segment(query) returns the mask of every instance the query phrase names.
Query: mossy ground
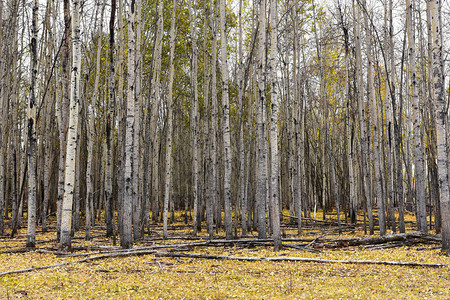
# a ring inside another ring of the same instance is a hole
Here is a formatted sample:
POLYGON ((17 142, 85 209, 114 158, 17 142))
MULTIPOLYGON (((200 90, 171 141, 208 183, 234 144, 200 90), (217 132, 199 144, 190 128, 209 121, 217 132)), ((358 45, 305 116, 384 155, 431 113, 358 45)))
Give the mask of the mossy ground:
MULTIPOLYGON (((281 262, 259 261, 251 262, 193 259, 156 258, 151 255, 110 258, 26 273, 8 275, 0 277, 0 299, 32 299, 228 299, 233 298, 252 299, 450 299, 450 267, 434 268, 373 265, 327 264, 296 262, 281 262)), ((231 247, 210 247, 194 248, 190 253, 215 254, 234 256, 293 256, 343 260, 384 260, 410 262, 450 263, 450 258, 440 255, 437 249, 422 250, 415 246, 376 250, 369 250, 362 247, 353 247, 335 250, 327 250, 317 253, 288 249, 276 252, 270 247, 241 248, 237 246, 231 247)), ((80 259, 80 257, 60 257, 52 253, 24 252, 26 253, 0 253, 0 272, 53 264, 80 259)), ((90 241, 76 240, 75 246, 99 245, 112 247, 112 240, 101 237, 102 230, 99 226, 92 234, 99 236, 90 241)), ((24 247, 24 229, 15 239, 0 238, 0 251, 24 247)), ((50 240, 37 247, 57 247, 54 233, 38 233, 37 241, 50 240)), ((326 233, 326 238, 351 237, 362 237, 363 233, 357 230, 340 236, 331 231, 326 233)), ((307 230, 300 237, 311 238, 325 233, 324 228, 307 230)), ((184 229, 180 226, 173 234, 186 235, 190 229, 184 229)), ((163 241, 155 241, 151 243, 175 243, 186 242, 178 239, 163 241)), ((285 234, 290 235, 295 231, 285 228, 285 234)), ((149 246, 149 241, 135 246, 149 246)), ((77 236, 84 236, 81 231, 77 236)))

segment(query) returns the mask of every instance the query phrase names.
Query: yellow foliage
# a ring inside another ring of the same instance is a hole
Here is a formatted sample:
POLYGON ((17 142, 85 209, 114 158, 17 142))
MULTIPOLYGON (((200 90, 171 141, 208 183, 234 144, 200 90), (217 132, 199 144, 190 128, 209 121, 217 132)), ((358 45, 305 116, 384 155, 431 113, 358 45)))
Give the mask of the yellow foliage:
MULTIPOLYGON (((278 262, 260 261, 248 262, 207 260, 184 258, 158 258, 151 255, 118 258, 113 258, 69 265, 63 267, 0 277, 0 293, 2 299, 30 298, 35 299, 227 299, 231 298, 252 299, 388 299, 396 298, 409 299, 450 299, 450 267, 438 269, 375 265, 325 264, 298 262, 278 262)), ((191 253, 237 256, 292 256, 344 260, 391 260, 409 262, 450 263, 450 258, 439 256, 437 250, 420 251, 406 247, 383 250, 367 250, 361 247, 346 248, 341 250, 326 250, 320 253, 311 253, 288 248, 279 252, 273 252, 272 247, 241 248, 237 247, 205 247, 191 249, 191 253)), ((0 253, 0 272, 38 266, 54 264, 79 259, 79 257, 62 257, 49 253, 27 252, 14 254, 0 253)), ((0 239, 0 250, 7 250, 24 246, 23 231, 19 238, 11 240, 0 239)), ((85 246, 94 245, 111 246, 111 241, 103 237, 96 237, 95 241, 87 242, 77 238, 76 246, 85 246)), ((38 247, 57 247, 53 233, 39 235, 37 240, 50 240, 38 247)), ((317 231, 307 229, 301 237, 309 238, 323 234, 317 231)), ((362 237, 362 232, 357 232, 339 237, 362 237)), ((154 242, 157 243, 183 243, 179 240, 155 241, 154 242)), ((173 233, 186 234, 185 229, 174 229, 173 233)), ((101 229, 96 227, 94 235, 101 234, 101 229)), ((182 216, 177 212, 176 219, 182 221, 182 216)), ((338 237, 331 232, 326 238, 338 237)), ((136 246, 149 246, 148 242, 136 246)), ((293 234, 293 230, 285 233, 293 234)))

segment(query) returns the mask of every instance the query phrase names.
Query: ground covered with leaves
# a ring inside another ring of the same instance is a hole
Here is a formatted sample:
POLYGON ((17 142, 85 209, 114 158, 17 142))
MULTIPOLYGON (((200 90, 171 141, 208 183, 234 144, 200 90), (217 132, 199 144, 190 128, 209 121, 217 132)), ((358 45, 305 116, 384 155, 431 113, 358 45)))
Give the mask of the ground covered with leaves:
POLYGON ((338 235, 333 228, 311 224, 302 235, 294 235, 295 230, 285 226, 282 251, 274 252, 269 241, 258 243, 252 238, 240 239, 245 242, 220 242, 208 244, 206 236, 200 235, 195 238, 189 235, 191 229, 178 222, 171 230, 172 239, 164 240, 158 235, 159 229, 155 224, 153 234, 135 245, 133 252, 122 251, 103 235, 104 229, 100 226, 96 227, 92 241, 84 241, 82 232, 76 234, 73 253, 59 253, 54 233, 39 233, 36 239, 40 242, 34 251, 24 250, 25 238, 23 230, 16 238, 1 237, 0 245, 0 298, 5 299, 27 298, 32 299, 228 299, 232 298, 253 299, 419 299, 450 299, 450 258, 440 255, 437 242, 430 238, 419 240, 413 238, 374 245, 362 244, 351 246, 366 236, 357 228, 338 235), (3 274, 11 271, 57 264, 65 265, 15 274, 3 274), (425 266, 410 266, 373 264, 377 262, 419 263, 425 266), (323 263, 283 260, 288 258, 321 259, 323 263), (280 261, 255 261, 248 260, 256 257, 280 258, 280 261), (347 260, 363 262, 359 263, 344 262, 347 260), (244 258, 238 260, 224 258, 244 258), (175 257, 166 257, 175 253, 175 257))

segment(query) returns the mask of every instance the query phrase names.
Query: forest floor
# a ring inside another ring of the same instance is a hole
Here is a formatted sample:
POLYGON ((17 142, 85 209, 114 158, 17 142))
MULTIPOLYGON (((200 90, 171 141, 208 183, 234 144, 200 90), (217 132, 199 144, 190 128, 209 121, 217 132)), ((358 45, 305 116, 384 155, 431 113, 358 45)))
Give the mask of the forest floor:
POLYGON ((168 241, 161 239, 162 229, 159 225, 152 225, 152 234, 136 244, 132 251, 120 251, 120 247, 104 236, 105 228, 101 223, 94 228, 92 241, 84 241, 84 232, 77 233, 73 243, 74 251, 68 254, 59 252, 54 232, 37 234, 37 247, 33 251, 25 249, 26 229, 22 229, 15 238, 0 237, 0 299, 228 299, 232 298, 255 299, 450 299, 450 257, 439 255, 439 243, 434 240, 435 235, 426 238, 412 237, 381 243, 361 243, 361 238, 367 237, 360 227, 345 230, 344 234, 338 235, 333 225, 308 223, 302 235, 297 235, 294 228, 287 226, 288 218, 284 219, 284 248, 275 253, 269 241, 258 243, 253 236, 226 243, 220 231, 215 243, 208 243, 204 230, 195 238, 190 235, 192 228, 185 226, 180 216, 178 221, 172 224, 168 241), (12 271, 43 266, 48 268, 20 273, 4 274, 12 271), (385 262, 422 264, 422 266, 390 265, 385 262), (251 261, 254 257, 277 259, 251 261))

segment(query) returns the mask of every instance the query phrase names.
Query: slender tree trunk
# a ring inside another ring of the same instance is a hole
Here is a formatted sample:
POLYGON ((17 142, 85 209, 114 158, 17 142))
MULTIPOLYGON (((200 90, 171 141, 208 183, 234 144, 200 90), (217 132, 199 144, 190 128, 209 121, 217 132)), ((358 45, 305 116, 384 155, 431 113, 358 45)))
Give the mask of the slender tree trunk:
POLYGON ((411 0, 406 0, 407 18, 407 23, 409 58, 409 73, 410 77, 409 81, 410 85, 409 90, 411 97, 413 109, 414 150, 415 168, 414 170, 415 176, 417 215, 416 217, 417 221, 418 230, 427 233, 426 206, 426 194, 424 178, 423 161, 423 150, 421 140, 421 134, 420 130, 421 118, 419 105, 417 81, 416 59, 415 30, 413 7, 411 0))
POLYGON ((193 225, 194 235, 197 235, 197 231, 201 229, 201 224, 199 206, 200 202, 199 191, 199 131, 198 123, 199 121, 198 110, 198 83, 197 85, 198 61, 197 36, 196 27, 196 14, 195 0, 189 0, 189 12, 190 28, 192 47, 191 76, 191 136, 193 143, 192 150, 193 148, 193 163, 192 167, 193 177, 192 188, 193 186, 193 197, 194 203, 193 207, 194 211, 193 215, 193 225))
MULTIPOLYGON (((206 189, 206 195, 205 195, 207 230, 209 239, 213 239, 214 230, 213 225, 214 219, 213 212, 214 196, 215 190, 213 190, 214 183, 216 179, 212 172, 213 168, 212 153, 212 143, 213 139, 212 134, 213 130, 212 129, 212 105, 209 98, 210 72, 210 68, 208 62, 208 58, 209 54, 207 46, 207 39, 205 38, 203 46, 204 50, 204 74, 205 78, 204 89, 204 100, 206 109, 207 123, 207 131, 205 137, 205 144, 206 160, 204 173, 206 189)), ((213 26, 213 22, 207 16, 212 14, 208 9, 209 2, 205 1, 204 6, 205 15, 204 22, 204 37, 208 37, 209 36, 208 29, 208 19, 211 27, 213 26)), ((209 10, 213 11, 215 7, 209 6, 209 10)))
POLYGON ((271 118, 270 127, 271 149, 271 193, 272 223, 272 230, 275 252, 281 249, 280 217, 279 204, 279 182, 278 178, 279 174, 278 139, 278 116, 277 116, 279 101, 277 81, 277 66, 276 62, 278 50, 277 49, 278 44, 277 35, 278 35, 277 24, 278 20, 277 15, 277 0, 271 0, 271 5, 270 9, 271 13, 270 22, 271 42, 270 63, 271 73, 270 71, 271 79, 271 118))
POLYGON ((223 116, 223 128, 224 160, 224 197, 225 223, 226 239, 232 239, 232 214, 231 191, 231 146, 229 112, 228 78, 229 78, 227 51, 227 38, 225 29, 226 5, 226 0, 220 0, 220 19, 221 41, 221 54, 222 64, 221 68, 222 78, 222 94, 223 116))
POLYGON ((266 138, 265 121, 266 111, 265 107, 266 103, 266 79, 265 72, 266 64, 265 60, 266 38, 266 9, 265 0, 259 0, 258 4, 259 10, 259 29, 258 52, 258 64, 257 68, 258 78, 258 98, 257 127, 258 149, 257 159, 258 161, 256 184, 256 197, 258 228, 258 238, 263 239, 267 238, 266 229, 266 219, 265 206, 267 189, 266 186, 267 171, 266 152, 266 138))
POLYGON ((436 123, 437 137, 437 158, 439 185, 442 231, 442 251, 450 256, 450 205, 448 181, 447 145, 446 136, 447 109, 447 104, 444 95, 444 89, 442 61, 442 34, 440 21, 441 13, 441 0, 430 0, 432 29, 433 51, 432 53, 434 97, 437 113, 436 123))
POLYGON ((134 111, 134 124, 133 147, 133 161, 132 165, 133 179, 133 197, 132 212, 133 234, 134 241, 141 238, 141 225, 142 193, 141 184, 142 180, 141 173, 141 150, 140 146, 141 128, 141 109, 142 105, 141 84, 141 37, 141 0, 135 0, 135 15, 133 23, 134 31, 134 56, 132 68, 134 69, 133 75, 134 95, 133 97, 135 102, 134 111))
POLYGON ((395 65, 393 31, 392 4, 392 0, 388 0, 385 6, 385 54, 386 58, 385 60, 386 64, 385 93, 384 105, 386 120, 386 138, 387 174, 387 192, 389 204, 389 212, 391 227, 393 232, 396 232, 394 205, 395 199, 395 191, 394 180, 395 176, 394 153, 393 124, 392 103, 396 101, 392 100, 395 97, 394 84, 393 85, 395 65))
POLYGON ((113 158, 112 151, 114 120, 114 108, 116 104, 116 93, 115 89, 116 85, 115 80, 115 61, 114 63, 115 41, 114 28, 116 9, 116 0, 111 0, 111 13, 109 23, 109 102, 106 126, 106 160, 105 183, 105 210, 106 232, 106 236, 109 237, 114 235, 114 227, 113 223, 114 205, 112 197, 113 187, 113 158))
POLYGON ((133 150, 133 138, 136 133, 135 130, 135 73, 135 0, 131 0, 129 5, 128 18, 128 59, 127 82, 127 98, 126 121, 125 150, 124 181, 122 216, 122 229, 123 231, 120 237, 120 241, 122 248, 127 249, 132 248, 133 238, 132 234, 133 232, 133 204, 135 203, 136 189, 134 178, 138 174, 134 174, 134 168, 133 167, 136 162, 136 158, 133 150))
POLYGON ((31 79, 28 112, 28 162, 29 166, 28 171, 29 171, 28 178, 28 220, 27 239, 26 246, 35 248, 36 219, 37 185, 36 152, 36 104, 36 79, 38 70, 37 69, 37 50, 38 24, 38 7, 39 3, 38 0, 34 0, 33 3, 31 49, 31 79))
MULTIPOLYGON (((5 87, 3 79, 0 83, 0 146, 0 236, 4 234, 4 230, 5 192, 4 183, 5 185, 5 173, 4 150, 3 141, 5 133, 6 123, 4 116, 4 114, 6 111, 6 101, 4 96, 4 91, 5 87)), ((3 21, 0 27, 0 57, 3 55, 3 21)), ((4 63, 2 58, 0 58, 0 79, 4 77, 4 63)), ((0 1, 0 20, 3 20, 3 1, 0 1)))
POLYGON ((346 121, 346 144, 347 148, 346 150, 348 165, 348 171, 349 179, 348 177, 350 208, 349 214, 351 223, 356 223, 357 221, 358 206, 357 195, 357 186, 355 177, 354 172, 354 144, 352 115, 354 110, 352 100, 350 96, 350 92, 349 75, 350 70, 349 51, 349 35, 348 29, 344 23, 343 16, 340 5, 338 9, 340 21, 343 33, 344 45, 344 49, 345 74, 345 96, 347 100, 346 121))
POLYGON ((72 228, 72 209, 74 193, 75 177, 75 164, 77 159, 76 154, 77 143, 79 103, 79 88, 80 80, 81 60, 80 41, 79 8, 80 2, 77 0, 72 0, 72 15, 71 19, 72 33, 72 55, 71 82, 70 105, 69 127, 67 140, 68 142, 66 152, 64 195, 62 204, 61 223, 61 236, 60 245, 63 250, 70 250, 71 246, 71 240, 72 236, 71 232, 72 228))
POLYGON ((370 105, 372 118, 372 124, 373 140, 374 144, 373 148, 374 164, 375 179, 378 213, 378 217, 380 232, 381 237, 386 234, 385 207, 385 203, 382 191, 382 180, 380 162, 381 157, 380 154, 379 131, 378 121, 377 104, 375 96, 374 77, 374 67, 372 47, 372 35, 366 21, 366 43, 368 51, 368 90, 368 100, 370 105))
POLYGON ((61 229, 61 224, 63 201, 65 186, 65 171, 66 157, 67 139, 68 119, 70 100, 69 69, 69 65, 70 51, 69 53, 71 19, 70 12, 70 0, 64 0, 64 23, 65 27, 64 34, 64 39, 62 53, 62 89, 63 95, 58 114, 59 132, 60 158, 59 159, 58 195, 57 210, 57 237, 60 241, 61 229))
POLYGON ((219 173, 217 153, 218 146, 217 139, 218 130, 217 125, 218 112, 217 111, 217 77, 216 73, 217 63, 217 33, 216 12, 216 8, 214 0, 210 0, 211 37, 212 42, 211 57, 211 111, 212 109, 211 116, 212 128, 211 137, 212 137, 211 144, 211 157, 212 161, 211 174, 213 178, 211 189, 213 205, 216 208, 215 211, 216 230, 218 231, 221 220, 221 210, 219 192, 220 188, 219 181, 219 173))
POLYGON ((247 199, 245 196, 245 181, 244 168, 245 158, 244 135, 243 113, 244 107, 243 108, 244 88, 244 73, 243 50, 243 45, 242 12, 243 0, 239 0, 239 14, 238 41, 238 109, 238 117, 239 121, 238 134, 238 149, 237 153, 238 157, 238 166, 239 194, 238 198, 241 205, 242 215, 241 219, 242 233, 243 237, 247 235, 247 199))
POLYGON ((356 88, 356 92, 358 99, 358 113, 360 125, 360 136, 361 158, 361 163, 363 179, 363 189, 366 200, 369 223, 370 234, 374 234, 374 226, 372 210, 372 202, 370 190, 370 185, 368 152, 367 139, 366 119, 365 108, 363 97, 362 72, 361 42, 361 40, 360 9, 358 4, 353 3, 354 14, 356 18, 354 25, 355 47, 356 88))
POLYGON ((168 236, 167 224, 168 218, 169 200, 172 188, 172 143, 173 121, 173 92, 174 70, 175 41, 176 35, 176 22, 177 0, 173 0, 172 14, 171 18, 170 37, 169 72, 169 81, 168 92, 167 107, 168 111, 167 124, 166 151, 165 164, 166 164, 165 179, 164 200, 163 209, 164 213, 163 218, 163 235, 166 240, 168 236))

